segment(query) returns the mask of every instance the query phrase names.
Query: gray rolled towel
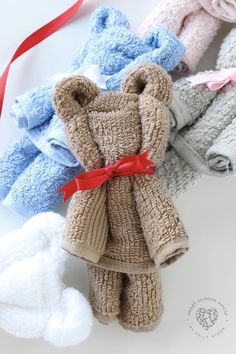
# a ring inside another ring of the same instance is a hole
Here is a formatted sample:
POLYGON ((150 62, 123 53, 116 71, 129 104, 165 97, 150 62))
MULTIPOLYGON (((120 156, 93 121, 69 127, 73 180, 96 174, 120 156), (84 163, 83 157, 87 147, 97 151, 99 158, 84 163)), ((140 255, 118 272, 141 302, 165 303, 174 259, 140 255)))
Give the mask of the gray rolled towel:
MULTIPOLYGON (((172 148, 167 152, 165 160, 156 173, 164 179, 172 195, 176 197, 183 193, 204 173, 216 176, 225 176, 235 172, 236 156, 236 87, 231 83, 227 84, 224 88, 219 91, 210 91, 206 86, 202 85, 192 87, 190 83, 185 79, 180 79, 174 85, 174 94, 172 104, 170 108, 170 115, 172 123, 172 130, 170 141, 172 148)), ((227 68, 236 67, 236 28, 233 28, 229 34, 222 43, 217 62, 217 70, 227 68)))
POLYGON ((173 88, 173 94, 172 101, 170 107, 171 126, 174 130, 179 131, 186 126, 192 125, 207 109, 212 101, 216 97, 217 93, 216 91, 211 91, 204 85, 200 85, 195 87, 191 87, 189 82, 185 78, 175 81, 173 88))
POLYGON ((235 129, 231 129, 236 113, 236 87, 233 88, 225 92, 220 92, 209 106, 207 110, 191 127, 187 127, 181 130, 180 134, 172 134, 171 139, 171 144, 183 159, 198 170, 198 171, 209 175, 220 176, 224 176, 234 172, 232 167, 232 163, 228 159, 236 154, 235 144, 228 145, 228 142, 235 141, 236 135, 235 129), (224 154, 231 146, 231 151, 230 156, 224 155, 224 154), (225 148, 219 151, 219 147, 224 147, 225 148))
POLYGON ((235 171, 236 167, 236 117, 232 122, 219 136, 212 147, 208 150, 206 154, 206 158, 208 162, 210 167, 215 170, 222 171, 226 169, 230 172, 231 171, 235 171))
MULTIPOLYGON (((236 90, 233 84, 228 84, 224 91, 232 90, 232 95, 227 99, 232 99, 231 106, 232 104, 232 115, 234 119, 230 125, 220 134, 211 148, 207 152, 205 157, 208 162, 210 167, 215 170, 222 171, 229 170, 227 171, 234 173, 236 166, 236 90)), ((220 49, 216 67, 217 71, 223 68, 229 68, 236 67, 236 26, 230 32, 226 38, 223 42, 220 49)))

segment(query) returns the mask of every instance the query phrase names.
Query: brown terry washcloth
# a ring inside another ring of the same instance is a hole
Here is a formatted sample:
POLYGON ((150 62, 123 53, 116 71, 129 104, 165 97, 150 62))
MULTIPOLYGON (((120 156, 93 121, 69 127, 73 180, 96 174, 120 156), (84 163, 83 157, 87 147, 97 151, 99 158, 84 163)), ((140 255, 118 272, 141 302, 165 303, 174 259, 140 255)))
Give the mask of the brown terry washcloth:
MULTIPOLYGON (((156 175, 135 175, 130 177, 114 177, 95 189, 78 191, 74 194, 69 207, 66 232, 63 247, 70 253, 85 259, 90 263, 89 272, 91 291, 91 303, 98 319, 105 323, 117 316, 124 327, 136 330, 147 330, 153 328, 159 321, 162 310, 162 305, 158 269, 173 262, 186 252, 188 246, 187 235, 174 205, 163 185, 156 175)), ((170 130, 169 115, 167 107, 171 99, 172 81, 165 71, 155 64, 141 64, 130 72, 124 80, 121 91, 101 93, 93 82, 82 76, 72 76, 64 79, 55 87, 54 102, 58 116, 64 121, 68 142, 72 151, 87 171, 110 165, 127 155, 136 155, 146 151, 150 152, 148 158, 158 167, 164 158, 170 130)))

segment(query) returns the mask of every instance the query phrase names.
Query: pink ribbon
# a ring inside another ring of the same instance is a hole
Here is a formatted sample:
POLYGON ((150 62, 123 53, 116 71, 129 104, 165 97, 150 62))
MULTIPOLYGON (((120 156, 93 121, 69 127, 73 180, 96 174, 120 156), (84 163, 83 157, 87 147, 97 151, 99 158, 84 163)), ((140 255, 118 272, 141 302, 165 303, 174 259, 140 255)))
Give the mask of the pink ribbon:
POLYGON ((195 86, 197 85, 204 84, 212 91, 216 91, 220 89, 230 82, 232 82, 236 83, 236 68, 231 68, 227 69, 223 69, 219 71, 205 73, 201 73, 191 76, 187 78, 187 81, 191 82, 191 86, 195 86))

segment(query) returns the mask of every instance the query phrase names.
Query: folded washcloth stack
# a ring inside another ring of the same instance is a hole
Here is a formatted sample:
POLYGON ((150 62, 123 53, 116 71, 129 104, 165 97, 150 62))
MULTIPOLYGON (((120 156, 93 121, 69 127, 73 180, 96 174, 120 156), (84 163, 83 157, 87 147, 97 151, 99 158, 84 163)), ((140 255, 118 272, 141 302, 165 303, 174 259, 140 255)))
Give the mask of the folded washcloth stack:
MULTIPOLYGON (((236 92, 235 79, 226 78, 221 89, 217 90, 212 90, 205 84, 193 86, 191 83, 194 77, 187 79, 181 79, 174 84, 174 100, 172 101, 171 112, 172 126, 176 127, 175 131, 171 134, 171 141, 173 148, 167 152, 165 161, 159 168, 157 173, 164 178, 172 194, 176 196, 180 194, 184 191, 203 173, 211 175, 224 176, 235 173, 236 167, 236 92), (176 129, 180 129, 177 135, 176 129), (187 124, 191 125, 183 128, 187 124)), ((232 69, 236 72, 236 28, 233 28, 223 42, 219 52, 216 69, 225 74, 225 69, 232 69)), ((220 82, 218 87, 222 86, 222 82, 220 82)), ((206 74, 212 76, 212 72, 206 74)), ((197 78, 202 78, 199 74, 197 78)))
POLYGON ((58 346, 68 346, 75 345, 86 339, 90 332, 92 323, 92 316, 89 304, 82 294, 72 288, 66 288, 62 281, 65 263, 67 256, 65 251, 61 249, 62 236, 65 223, 64 218, 54 213, 45 213, 32 217, 22 228, 0 238, 0 328, 13 335, 25 338, 42 338, 52 344, 58 346))
MULTIPOLYGON (((51 81, 45 85, 26 92, 17 98, 12 108, 11 114, 19 127, 26 129, 27 137, 21 139, 8 149, 0 163, 0 197, 4 200, 3 204, 25 217, 30 217, 40 212, 52 210, 63 197, 57 193, 57 190, 72 179, 80 170, 79 164, 67 144, 63 123, 57 117, 52 106, 51 97, 55 82, 51 81), (15 168, 17 162, 21 161, 20 167, 15 168)), ((184 52, 184 47, 179 39, 166 29, 156 29, 142 40, 131 32, 128 21, 122 12, 112 7, 100 7, 92 15, 90 21, 90 33, 88 39, 81 48, 73 60, 70 71, 74 73, 85 73, 90 72, 96 67, 99 73, 93 73, 94 78, 103 82, 106 77, 106 88, 110 90, 118 89, 122 79, 130 68, 139 63, 148 62, 154 62, 160 65, 168 71, 173 70, 182 59, 184 52)))
POLYGON ((62 196, 58 191, 60 188, 78 173, 81 171, 80 167, 74 168, 60 164, 54 161, 40 151, 36 147, 27 136, 23 136, 10 146, 3 156, 0 161, 0 197, 3 201, 3 204, 22 216, 28 218, 43 211, 50 211, 62 200, 62 196))
POLYGON ((168 29, 176 34, 186 47, 186 52, 182 63, 178 67, 179 71, 195 70, 197 65, 220 28, 223 21, 236 23, 236 0, 163 0, 158 1, 158 5, 144 21, 138 30, 139 34, 142 38, 157 27, 161 26, 168 29))

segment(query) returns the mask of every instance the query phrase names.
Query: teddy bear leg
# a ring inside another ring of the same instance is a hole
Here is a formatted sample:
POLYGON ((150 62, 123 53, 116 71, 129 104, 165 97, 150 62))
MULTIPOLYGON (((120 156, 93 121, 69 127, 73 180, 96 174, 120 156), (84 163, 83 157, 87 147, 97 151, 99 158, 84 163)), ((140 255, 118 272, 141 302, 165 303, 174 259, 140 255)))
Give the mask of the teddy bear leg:
POLYGON ((161 180, 160 180, 154 176, 136 176, 134 183, 134 193, 136 201, 136 205, 140 218, 144 237, 146 241, 151 258, 155 261, 157 268, 166 266, 178 260, 188 249, 188 237, 183 224, 176 208, 168 194, 168 192, 161 180))
POLYGON ((90 293, 89 297, 91 306, 92 306, 95 317, 103 324, 109 324, 112 320, 116 319, 120 309, 120 302, 121 282, 122 278, 120 273, 112 271, 99 267, 95 265, 89 264, 88 267, 88 271, 90 287, 90 293))
POLYGON ((153 273, 149 274, 130 274, 124 275, 123 282, 123 287, 121 297, 121 307, 119 317, 119 321, 122 327, 134 331, 146 331, 153 330, 159 323, 164 309, 162 297, 161 282, 159 273, 153 273))

